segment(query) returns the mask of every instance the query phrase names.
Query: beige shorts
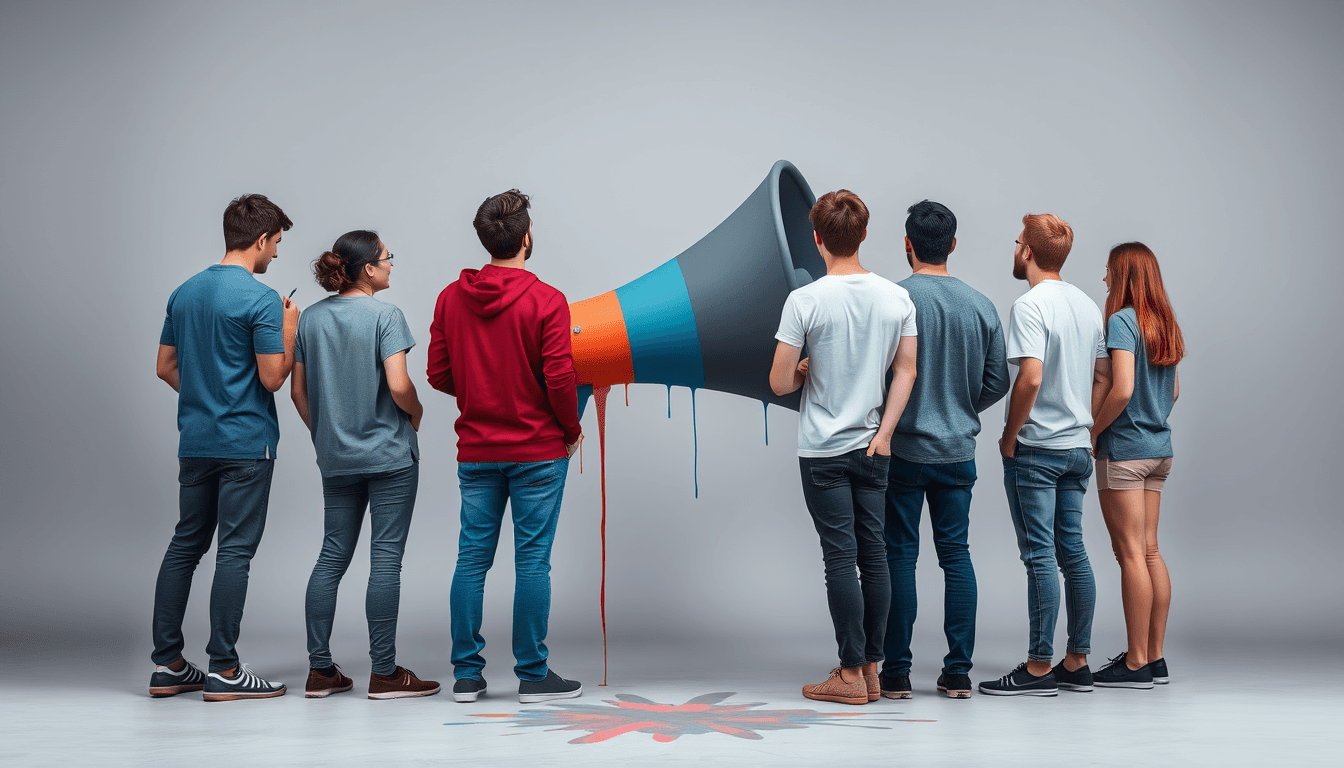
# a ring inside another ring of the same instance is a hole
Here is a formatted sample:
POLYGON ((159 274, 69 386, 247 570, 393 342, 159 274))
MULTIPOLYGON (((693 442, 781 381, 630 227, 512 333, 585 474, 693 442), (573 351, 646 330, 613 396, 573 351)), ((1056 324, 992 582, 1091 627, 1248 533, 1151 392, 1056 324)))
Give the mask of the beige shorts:
POLYGON ((1095 468, 1098 490, 1145 490, 1161 492, 1165 481, 1170 473, 1172 465, 1172 457, 1162 458, 1117 461, 1106 458, 1097 458, 1095 468))

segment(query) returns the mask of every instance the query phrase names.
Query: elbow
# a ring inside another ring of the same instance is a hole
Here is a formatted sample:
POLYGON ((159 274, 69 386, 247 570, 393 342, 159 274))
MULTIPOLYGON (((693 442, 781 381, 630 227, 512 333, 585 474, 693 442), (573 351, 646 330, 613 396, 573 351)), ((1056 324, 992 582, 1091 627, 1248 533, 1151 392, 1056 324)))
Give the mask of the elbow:
POLYGON ((782 384, 772 377, 770 381, 770 387, 773 393, 777 396, 783 396, 791 393, 793 390, 782 384))
POLYGON ((263 375, 258 377, 263 387, 272 393, 277 392, 283 385, 285 377, 271 377, 263 375))

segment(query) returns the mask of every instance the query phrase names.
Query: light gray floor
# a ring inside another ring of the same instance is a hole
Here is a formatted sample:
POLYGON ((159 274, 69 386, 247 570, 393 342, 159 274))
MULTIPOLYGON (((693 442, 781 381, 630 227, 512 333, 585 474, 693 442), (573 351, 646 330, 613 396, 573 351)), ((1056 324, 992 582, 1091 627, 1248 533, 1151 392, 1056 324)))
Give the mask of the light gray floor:
MULTIPOLYGON (((517 725, 517 713, 545 708, 517 703, 515 681, 504 664, 489 670, 492 693, 473 705, 455 704, 447 692, 429 698, 382 702, 364 699, 368 668, 350 664, 356 690, 321 701, 302 698, 304 666, 271 662, 259 672, 287 681, 294 690, 277 700, 205 704, 197 693, 156 701, 144 693, 151 666, 129 657, 111 662, 86 651, 6 647, 0 686, 0 765, 275 765, 453 763, 480 765, 692 764, 735 765, 901 764, 1116 765, 1340 764, 1344 674, 1327 654, 1272 660, 1250 655, 1171 656, 1173 684, 1148 691, 1108 690, 1046 698, 946 700, 935 692, 936 659, 914 673, 915 698, 853 707, 804 700, 798 686, 824 677, 827 664, 779 657, 760 665, 729 658, 727 668, 713 670, 714 653, 684 646, 644 651, 624 644, 619 680, 599 689, 600 669, 577 664, 558 670, 586 682, 581 704, 604 706, 619 694, 634 694, 659 703, 678 704, 710 692, 735 692, 723 704, 764 703, 755 710, 811 710, 862 715, 836 718, 852 728, 820 724, 794 730, 762 730, 758 741, 712 732, 659 743, 649 733, 629 732, 599 743, 570 744, 588 731, 554 731, 517 725)), ((975 681, 1007 672, 1015 658, 978 658, 975 681)), ((420 668, 423 677, 448 676, 445 669, 420 668)))

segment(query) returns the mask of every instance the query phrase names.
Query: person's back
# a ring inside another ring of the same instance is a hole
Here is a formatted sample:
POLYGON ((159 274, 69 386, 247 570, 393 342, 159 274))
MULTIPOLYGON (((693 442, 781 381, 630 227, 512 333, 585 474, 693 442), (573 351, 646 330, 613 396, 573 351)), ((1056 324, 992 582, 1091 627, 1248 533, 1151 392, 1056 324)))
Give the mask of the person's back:
POLYGON ((176 348, 180 383, 178 402, 179 457, 274 458, 279 434, 274 394, 265 388, 257 374, 256 355, 284 353, 279 295, 242 266, 214 264, 186 281, 170 297, 161 343, 176 348))
POLYGON ((886 498, 884 529, 893 598, 888 620, 883 668, 879 680, 882 694, 890 698, 910 698, 911 640, 917 609, 916 569, 920 540, 920 522, 926 498, 937 557, 945 576, 944 631, 949 647, 936 685, 951 698, 969 697, 978 592, 968 544, 970 506, 976 478, 975 439, 981 428, 979 413, 1003 397, 1008 384, 1003 335, 996 310, 988 299, 948 272, 946 263, 956 244, 956 217, 944 205, 926 200, 909 207, 904 246, 914 274, 901 282, 916 307, 919 327, 918 372, 909 401, 894 432, 886 498))
POLYGON ((1003 334, 997 311, 989 299, 956 277, 915 274, 897 283, 906 289, 917 310, 921 346, 918 363, 919 372, 909 402, 895 431, 892 454, 914 462, 937 463, 968 461, 974 458, 976 437, 981 429, 979 414, 1007 394, 1008 384, 1003 334))
POLYGON ((1014 302, 1008 340, 1009 360, 1031 357, 1043 360, 1043 380, 1029 417, 1017 437, 1019 442, 1033 447, 1060 450, 1091 447, 1089 430, 1092 425, 1091 397, 1096 359, 1106 357, 1101 310, 1080 288, 1056 279, 1044 279, 1014 302))
POLYGON ((569 334, 569 309, 563 294, 525 269, 509 269, 488 264, 479 270, 468 269, 441 293, 435 310, 429 379, 432 386, 456 396, 461 416, 455 421, 460 461, 538 461, 563 457, 565 444, 578 440, 577 415, 566 424, 557 415, 578 411, 569 334))
POLYGON ((571 342, 569 308, 562 293, 537 279, 524 265, 533 249, 528 197, 512 190, 487 199, 478 210, 473 224, 492 261, 480 270, 467 270, 440 294, 431 327, 428 372, 430 385, 457 398, 458 474, 462 507, 458 554, 450 595, 455 701, 474 701, 485 690, 482 623, 484 581, 494 559, 506 504, 510 505, 514 528, 516 576, 513 639, 520 703, 532 703, 581 695, 582 684, 561 678, 549 667, 546 643, 550 605, 550 556, 570 458, 581 440, 571 342))
POLYGON ((915 312, 905 289, 870 271, 862 274, 826 275, 791 293, 786 311, 792 310, 797 327, 804 330, 802 341, 809 355, 809 373, 802 387, 799 428, 799 455, 810 457, 836 456, 868 445, 880 422, 886 389, 884 381, 902 335, 914 336, 915 312))
POLYGON ((293 345, 299 314, 295 305, 255 279, 277 255, 277 245, 292 223, 277 206, 261 195, 247 195, 231 201, 224 214, 225 259, 184 282, 170 297, 160 340, 156 374, 178 392, 179 462, 179 522, 160 569, 154 598, 154 670, 149 691, 159 697, 200 689, 208 702, 283 695, 286 686, 263 680, 240 663, 235 649, 245 600, 250 565, 264 530, 279 433, 273 394, 284 383, 293 365, 293 345), (194 570, 218 531, 218 544, 210 604, 209 675, 202 673, 183 658, 182 625, 194 570))

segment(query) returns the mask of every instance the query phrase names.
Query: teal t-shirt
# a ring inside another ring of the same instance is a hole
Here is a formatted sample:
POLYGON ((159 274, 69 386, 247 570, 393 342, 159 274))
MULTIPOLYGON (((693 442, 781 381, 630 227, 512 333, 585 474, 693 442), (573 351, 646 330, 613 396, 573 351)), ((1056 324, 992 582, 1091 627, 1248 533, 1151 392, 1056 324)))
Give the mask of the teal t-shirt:
POLYGON ((400 308, 370 296, 330 296, 302 312, 295 344, 295 362, 303 364, 310 409, 309 413, 317 462, 323 477, 389 472, 406 468, 419 458, 417 438, 408 415, 397 406, 390 392, 383 363, 390 356, 410 349, 416 344, 400 308))
POLYGON ((1149 362, 1134 309, 1127 306, 1113 314, 1107 322, 1107 349, 1133 352, 1135 360, 1134 391, 1125 409, 1098 438, 1098 455, 1118 461, 1173 457, 1173 452, 1167 420, 1174 403, 1176 366, 1153 366, 1149 362))
POLYGON ((171 294, 159 344, 176 348, 180 380, 178 401, 179 457, 256 459, 275 458, 279 432, 274 396, 260 382, 255 355, 283 353, 283 304, 277 292, 256 280, 250 272, 239 266, 216 264, 189 279, 171 294))

